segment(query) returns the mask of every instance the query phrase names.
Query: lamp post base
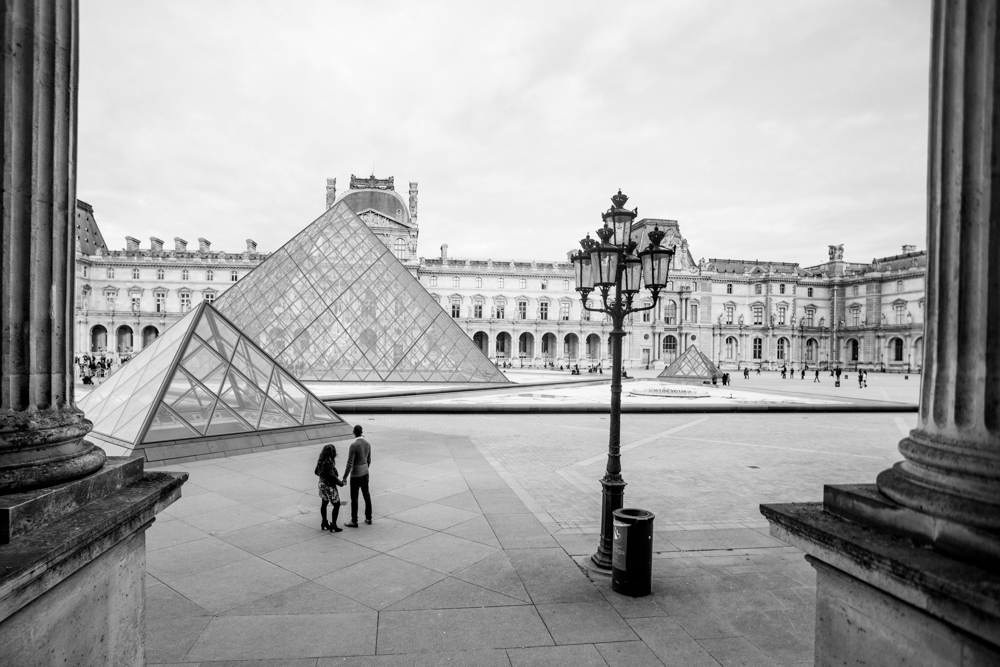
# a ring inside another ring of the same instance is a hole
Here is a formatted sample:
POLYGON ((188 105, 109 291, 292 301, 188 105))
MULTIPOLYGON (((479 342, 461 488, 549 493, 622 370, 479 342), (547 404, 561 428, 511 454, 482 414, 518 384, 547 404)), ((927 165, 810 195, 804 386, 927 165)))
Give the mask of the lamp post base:
POLYGON ((603 488, 602 497, 602 511, 601 532, 597 551, 591 557, 591 561, 598 569, 611 571, 612 565, 612 552, 614 511, 622 508, 625 483, 620 477, 616 479, 609 479, 605 478, 600 480, 603 488))

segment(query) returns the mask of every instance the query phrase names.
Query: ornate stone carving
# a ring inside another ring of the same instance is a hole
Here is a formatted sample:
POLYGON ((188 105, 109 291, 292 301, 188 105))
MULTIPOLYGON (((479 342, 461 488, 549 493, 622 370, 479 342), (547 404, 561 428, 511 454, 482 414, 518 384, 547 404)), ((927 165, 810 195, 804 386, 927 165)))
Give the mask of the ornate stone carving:
POLYGON ((373 189, 390 191, 394 191, 394 177, 390 177, 383 179, 376 178, 374 174, 367 178, 359 178, 351 174, 349 187, 353 190, 362 189, 373 189))

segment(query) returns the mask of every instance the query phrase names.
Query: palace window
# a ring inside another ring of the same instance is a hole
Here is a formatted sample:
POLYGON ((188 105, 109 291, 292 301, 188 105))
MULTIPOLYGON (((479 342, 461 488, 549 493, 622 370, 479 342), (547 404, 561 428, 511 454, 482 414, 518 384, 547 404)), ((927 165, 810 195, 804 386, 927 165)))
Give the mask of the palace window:
POLYGON ((164 269, 160 268, 158 269, 157 270, 157 280, 164 280, 165 276, 165 272, 164 269))
POLYGON ((761 325, 763 322, 763 306, 754 306, 752 310, 753 316, 753 325, 761 325))
POLYGON ((785 284, 779 284, 779 294, 785 294, 785 290, 786 288, 785 284))
POLYGON ((903 357, 904 347, 902 339, 896 337, 893 341, 893 360, 897 362, 903 362, 903 357))
POLYGON ((165 302, 166 302, 166 291, 157 291, 154 293, 155 303, 155 312, 160 313, 166 312, 165 302))
POLYGON ((473 303, 473 317, 480 320, 483 316, 483 304, 480 300, 473 303))
POLYGON ((541 282, 541 288, 542 290, 546 290, 548 286, 548 280, 544 278, 541 282))
POLYGON ((806 361, 814 361, 816 357, 816 343, 815 339, 808 339, 806 346, 806 361))
POLYGON ((209 304, 214 303, 215 297, 215 293, 211 292, 206 292, 208 293, 204 293, 203 298, 204 301, 209 304))
POLYGON ((496 319, 505 319, 505 301, 501 301, 496 303, 496 319))
POLYGON ((813 297, 813 289, 812 287, 808 287, 807 290, 807 297, 813 297))
POLYGON ((895 325, 900 325, 904 324, 905 320, 905 304, 894 304, 895 325))
POLYGON ((726 287, 726 293, 728 294, 732 294, 733 292, 733 285, 731 284, 727 284, 726 287))
POLYGON ((190 293, 186 292, 181 292, 179 296, 180 296, 180 300, 181 312, 189 312, 191 305, 191 297, 190 293))
POLYGON ((763 342, 761 338, 753 338, 752 356, 753 360, 762 360, 762 352, 763 342))
POLYGON ((186 281, 189 280, 189 270, 187 269, 183 269, 182 272, 182 280, 186 281))
POLYGON ((735 346, 735 339, 732 337, 728 337, 725 342, 726 358, 727 360, 731 360, 734 358, 735 346))
POLYGON ((395 256, 399 259, 404 259, 406 256, 406 244, 404 240, 400 238, 394 241, 393 251, 395 256))
POLYGON ((82 268, 82 274, 85 279, 89 276, 89 268, 87 265, 83 265, 82 268))
POLYGON ((689 311, 690 317, 689 322, 698 322, 698 304, 691 304, 689 307, 689 311))
POLYGON ((497 280, 497 287, 501 289, 505 288, 504 287, 504 278, 500 276, 497 280))
POLYGON ((726 324, 733 324, 734 320, 734 310, 735 310, 734 306, 725 306, 726 320, 726 324))
POLYGON ((851 311, 852 326, 860 326, 860 318, 861 312, 860 308, 853 308, 851 311))
POLYGON ((811 309, 805 310, 805 318, 806 326, 810 327, 814 326, 814 320, 815 310, 811 309))
POLYGON ((568 302, 560 302, 560 310, 559 319, 563 321, 568 321, 570 318, 570 312, 571 304, 568 302))
POLYGON ((785 325, 786 313, 786 307, 778 307, 778 325, 785 325))
POLYGON ((677 351, 677 339, 673 336, 669 335, 664 338, 663 343, 663 350, 664 354, 669 356, 676 355, 677 351))
POLYGON ((904 281, 900 280, 896 282, 896 291, 899 292, 903 292, 904 290, 904 281))
POLYGON ((666 324, 671 325, 676 324, 677 312, 677 303, 671 300, 667 304, 665 318, 666 324))
POLYGON ((852 289, 852 295, 854 296, 858 296, 859 294, 859 286, 855 285, 852 289))
POLYGON ((460 277, 458 276, 453 276, 452 281, 453 288, 454 287, 460 287, 460 277))
MULTIPOLYGON (((651 310, 642 310, 642 322, 650 322, 650 318, 651 310)), ((644 302, 642 305, 645 309, 649 304, 644 302)))
POLYGON ((779 338, 777 342, 777 356, 778 360, 785 360, 786 356, 787 340, 784 338, 779 338))
MULTIPOLYGON (((585 309, 582 309, 581 317, 582 321, 591 321, 591 312, 585 309)), ((591 308, 593 307, 593 303, 587 300, 586 307, 591 308)))
POLYGON ((429 281, 430 286, 432 287, 436 287, 438 283, 437 276, 430 276, 429 281))
POLYGON ((141 309, 141 300, 140 295, 134 293, 131 297, 131 310, 135 313, 139 313, 141 309))
POLYGON ((113 311, 115 310, 115 305, 116 293, 112 291, 105 292, 107 308, 108 310, 113 311))
POLYGON ((115 271, 113 267, 107 267, 106 270, 106 277, 109 279, 114 279, 115 277, 115 271))
POLYGON ((527 301, 517 301, 517 307, 518 319, 522 320, 526 320, 527 310, 527 301))
POLYGON ((762 285, 760 284, 755 284, 754 287, 754 293, 759 296, 762 292, 762 285))
POLYGON ((456 300, 451 301, 451 316, 456 319, 460 317, 460 302, 456 300))
POLYGON ((133 268, 132 271, 132 276, 133 280, 139 280, 140 278, 140 270, 137 268, 133 268))
POLYGON ((564 279, 563 282, 563 290, 565 291, 569 291, 569 284, 570 284, 568 279, 564 279))
POLYGON ((526 280, 525 278, 521 278, 520 280, 519 278, 519 288, 521 289, 525 289, 526 287, 526 280))
POLYGON ((477 288, 481 288, 483 284, 482 277, 477 276, 475 279, 475 287, 477 288))
POLYGON ((239 277, 238 274, 237 270, 232 270, 231 273, 231 282, 237 282, 239 277))
POLYGON ((212 269, 208 269, 206 272, 206 280, 209 281, 214 281, 214 273, 212 269))
POLYGON ((548 320, 549 303, 544 301, 539 304, 539 315, 541 320, 548 320))

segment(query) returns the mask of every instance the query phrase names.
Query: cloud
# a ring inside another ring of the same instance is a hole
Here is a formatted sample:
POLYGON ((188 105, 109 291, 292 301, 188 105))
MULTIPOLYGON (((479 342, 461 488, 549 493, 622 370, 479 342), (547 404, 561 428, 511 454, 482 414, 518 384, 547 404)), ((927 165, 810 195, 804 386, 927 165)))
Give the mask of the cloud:
POLYGON ((730 2, 528 3, 392 2, 144 2, 90 0, 81 7, 79 197, 91 203, 112 248, 125 236, 208 237, 216 248, 238 250, 249 237, 274 250, 323 211, 325 178, 375 173, 420 183, 421 254, 431 257, 444 242, 455 256, 556 259, 596 226, 611 194, 621 187, 645 216, 678 219, 695 255, 801 261, 806 265, 823 259, 827 243, 842 243, 853 260, 894 253, 902 243, 923 243, 930 8, 928 2, 839 0, 730 2))

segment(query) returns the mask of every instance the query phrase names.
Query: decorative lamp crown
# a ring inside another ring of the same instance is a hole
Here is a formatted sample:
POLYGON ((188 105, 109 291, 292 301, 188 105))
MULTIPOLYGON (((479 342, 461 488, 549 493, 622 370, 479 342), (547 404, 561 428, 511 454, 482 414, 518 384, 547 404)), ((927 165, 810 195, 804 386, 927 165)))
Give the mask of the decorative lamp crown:
POLYGON ((580 240, 580 244, 584 251, 587 253, 597 245, 598 245, 598 242, 592 239, 588 233, 585 238, 580 240))
POLYGON ((614 234, 614 230, 605 223, 605 225, 597 230, 597 234, 601 239, 601 244, 608 244, 609 241, 614 234))
POLYGON ((624 195, 620 188, 617 195, 612 196, 611 200, 615 208, 622 209, 628 200, 628 196, 624 195))
POLYGON ((658 229, 658 225, 654 225, 654 230, 648 233, 648 238, 650 242, 650 247, 658 247, 664 238, 666 234, 662 231, 658 229))

